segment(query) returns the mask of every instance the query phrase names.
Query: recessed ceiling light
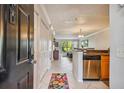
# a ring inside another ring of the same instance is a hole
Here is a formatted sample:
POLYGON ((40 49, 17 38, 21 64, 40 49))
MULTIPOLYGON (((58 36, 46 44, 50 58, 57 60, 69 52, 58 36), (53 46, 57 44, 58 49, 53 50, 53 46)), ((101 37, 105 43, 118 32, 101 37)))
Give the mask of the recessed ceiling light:
POLYGON ((68 20, 64 21, 64 23, 69 24, 74 24, 81 25, 87 22, 86 21, 84 18, 85 17, 80 16, 78 17, 77 17, 71 20, 68 20))

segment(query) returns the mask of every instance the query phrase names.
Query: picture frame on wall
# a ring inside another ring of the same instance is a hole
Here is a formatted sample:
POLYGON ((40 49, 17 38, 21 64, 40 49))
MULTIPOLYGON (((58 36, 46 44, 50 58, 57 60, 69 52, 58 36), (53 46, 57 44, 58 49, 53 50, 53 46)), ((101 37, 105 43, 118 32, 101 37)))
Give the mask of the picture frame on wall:
POLYGON ((88 46, 88 40, 86 39, 87 40, 82 40, 81 43, 81 47, 83 48, 87 48, 88 46))

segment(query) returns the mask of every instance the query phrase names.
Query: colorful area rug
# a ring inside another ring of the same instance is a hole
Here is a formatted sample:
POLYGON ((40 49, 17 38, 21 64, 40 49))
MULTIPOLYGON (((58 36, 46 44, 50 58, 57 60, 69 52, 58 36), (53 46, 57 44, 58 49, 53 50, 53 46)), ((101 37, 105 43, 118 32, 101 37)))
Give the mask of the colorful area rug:
POLYGON ((69 86, 66 73, 52 73, 51 79, 49 85, 48 89, 69 89, 69 86))

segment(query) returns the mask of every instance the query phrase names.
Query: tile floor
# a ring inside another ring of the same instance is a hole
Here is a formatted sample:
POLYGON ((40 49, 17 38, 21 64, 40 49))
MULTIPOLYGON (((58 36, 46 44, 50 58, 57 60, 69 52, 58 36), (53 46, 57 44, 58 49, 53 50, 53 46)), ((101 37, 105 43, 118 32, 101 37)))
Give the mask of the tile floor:
POLYGON ((67 73, 68 80, 69 84, 69 88, 72 89, 108 89, 108 85, 107 87, 102 81, 85 81, 82 83, 77 82, 74 78, 73 76, 72 69, 72 64, 70 59, 69 61, 69 59, 65 57, 60 57, 62 58, 58 61, 56 61, 52 62, 51 67, 45 75, 40 84, 40 88, 43 89, 48 89, 49 84, 51 77, 52 73, 58 73, 56 72, 61 73, 67 73))

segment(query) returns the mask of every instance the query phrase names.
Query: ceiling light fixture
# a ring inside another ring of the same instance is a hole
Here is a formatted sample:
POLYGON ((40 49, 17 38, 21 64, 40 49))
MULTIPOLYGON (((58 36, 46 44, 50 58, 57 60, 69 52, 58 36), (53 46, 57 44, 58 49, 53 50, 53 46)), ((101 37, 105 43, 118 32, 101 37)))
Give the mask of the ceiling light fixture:
POLYGON ((78 36, 79 38, 83 38, 84 36, 81 28, 80 30, 80 34, 78 36))
POLYGON ((86 23, 86 20, 81 16, 75 18, 75 23, 79 25, 82 25, 86 23))

